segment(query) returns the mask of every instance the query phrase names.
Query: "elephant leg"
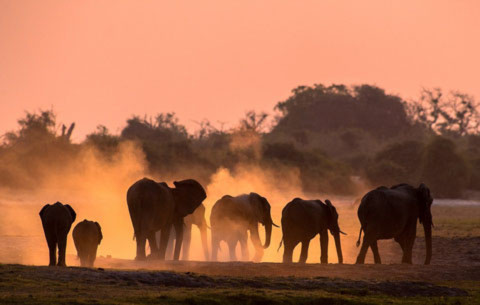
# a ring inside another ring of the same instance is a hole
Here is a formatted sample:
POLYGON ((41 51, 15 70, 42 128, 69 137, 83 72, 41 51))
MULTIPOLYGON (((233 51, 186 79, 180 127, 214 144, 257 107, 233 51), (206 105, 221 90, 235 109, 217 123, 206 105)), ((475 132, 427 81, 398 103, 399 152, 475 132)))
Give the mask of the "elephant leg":
POLYGON ((160 241, 158 258, 161 260, 165 260, 165 256, 166 252, 167 244, 170 236, 171 224, 166 224, 161 230, 160 237, 160 241))
POLYGON ((236 245, 238 241, 235 239, 230 239, 228 242, 229 251, 230 257, 230 261, 235 261, 237 260, 236 253, 236 245))
POLYGON ((183 241, 183 224, 184 226, 183 218, 178 220, 174 223, 174 224, 176 236, 175 242, 174 259, 174 260, 178 261, 179 259, 181 249, 183 241))
POLYGON ((49 250, 49 266, 56 266, 56 254, 57 246, 56 239, 52 237, 48 238, 47 236, 47 242, 49 250))
POLYGON ((255 226, 254 228, 256 229, 250 231, 250 233, 251 239, 255 249, 255 254, 253 260, 253 261, 258 262, 260 262, 262 258, 264 253, 264 249, 262 245, 259 236, 258 231, 255 226))
POLYGON ((219 248, 220 241, 217 235, 213 229, 212 230, 212 242, 211 240, 212 245, 211 247, 212 251, 212 255, 211 260, 213 261, 217 261, 217 256, 219 248))
POLYGON ((242 236, 239 241, 240 243, 241 250, 242 254, 242 260, 244 261, 248 261, 249 259, 249 252, 247 240, 247 236, 242 236))
POLYGON ((144 260, 146 257, 145 250, 146 242, 146 238, 143 233, 138 234, 137 232, 136 237, 137 249, 136 258, 134 259, 139 260, 144 260))
POLYGON ((182 252, 182 260, 189 260, 189 253, 191 241, 191 237, 192 225, 190 224, 186 224, 184 231, 183 239, 182 252))
POLYGON ((395 237, 394 239, 400 246, 402 250, 402 259, 401 263, 406 263, 406 245, 405 240, 403 236, 399 236, 401 237, 395 237))
POLYGON ((357 257, 356 264, 364 264, 365 259, 367 251, 370 246, 371 243, 376 240, 373 235, 367 232, 365 232, 362 243, 360 251, 357 257))
POLYGON ((308 252, 310 240, 304 240, 303 242, 302 240, 302 245, 301 252, 300 256, 299 263, 303 263, 302 264, 306 263, 306 261, 308 257, 308 252))
POLYGON ((416 235, 416 231, 415 233, 414 231, 415 235, 412 234, 404 239, 404 248, 402 260, 402 263, 411 264, 412 264, 412 253, 416 235))
POLYGON ((292 258, 294 249, 297 244, 297 243, 292 242, 284 238, 284 250, 283 259, 283 263, 292 263, 292 258))
POLYGON ((320 233, 320 241, 321 253, 320 262, 323 264, 328 264, 328 246, 329 240, 328 231, 326 230, 321 232, 320 233))
POLYGON ((153 231, 148 233, 147 238, 150 248, 150 254, 152 258, 158 257, 158 249, 156 239, 156 235, 155 237, 156 232, 153 231))
POLYGON ((61 234, 64 235, 60 237, 58 241, 58 261, 57 265, 65 267, 66 265, 66 261, 65 257, 66 253, 67 237, 67 234, 61 234))
POLYGON ((87 266, 88 254, 89 253, 86 253, 85 249, 82 248, 82 249, 78 251, 78 255, 80 259, 80 263, 81 267, 85 267, 87 266))
POLYGON ((95 260, 96 258, 97 252, 97 248, 96 246, 92 246, 89 252, 89 267, 93 267, 94 265, 95 260))
POLYGON ((166 259, 173 260, 174 254, 174 242, 176 239, 176 234, 174 229, 172 225, 170 232, 165 255, 166 259))
POLYGON ((379 253, 377 242, 375 239, 370 245, 370 247, 373 253, 374 259, 375 264, 381 264, 381 259, 379 253))

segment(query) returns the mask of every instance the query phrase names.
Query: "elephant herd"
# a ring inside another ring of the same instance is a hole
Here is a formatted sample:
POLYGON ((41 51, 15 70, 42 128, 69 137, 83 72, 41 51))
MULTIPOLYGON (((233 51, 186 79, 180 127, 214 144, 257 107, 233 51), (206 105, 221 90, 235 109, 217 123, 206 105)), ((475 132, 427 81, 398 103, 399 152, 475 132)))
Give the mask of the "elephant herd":
MULTIPOLYGON (((208 250, 207 239, 207 223, 205 219, 205 207, 202 203, 208 196, 200 183, 192 179, 175 181, 172 188, 166 182, 156 182, 147 178, 143 178, 132 185, 127 192, 127 203, 133 227, 136 244, 136 260, 146 260, 146 246, 147 240, 150 250, 149 259, 165 260, 168 255, 169 243, 173 249, 173 259, 178 260, 182 249, 182 259, 188 260, 192 225, 196 225, 200 230, 205 259, 216 261, 222 240, 228 245, 230 260, 236 260, 236 245, 240 245, 242 260, 249 260, 248 239, 249 235, 255 251, 252 261, 261 262, 264 251, 271 244, 272 226, 278 227, 272 219, 270 204, 266 198, 256 193, 243 194, 238 196, 225 195, 213 205, 210 218, 211 234, 211 257, 208 250), (265 242, 261 243, 258 227, 259 223, 265 227, 265 242)), ((375 263, 381 263, 377 241, 384 239, 393 239, 399 243, 403 252, 402 263, 412 263, 412 248, 416 237, 417 219, 424 226, 426 249, 425 264, 429 264, 432 256, 432 220, 431 207, 433 199, 428 188, 423 183, 417 188, 407 184, 399 184, 389 188, 382 186, 367 193, 362 199, 358 208, 358 216, 361 225, 357 246, 360 246, 362 232, 364 233, 356 263, 363 264, 368 247, 372 250, 375 263)), ((284 246, 283 263, 291 263, 294 248, 301 242, 300 263, 305 263, 308 256, 309 243, 318 234, 320 235, 321 263, 328 263, 328 251, 329 233, 333 236, 337 253, 338 263, 343 264, 343 258, 340 234, 345 234, 339 227, 337 210, 329 200, 306 200, 295 198, 285 205, 282 211, 281 226, 283 237, 279 247, 284 246)), ((77 215, 71 206, 58 203, 42 207, 40 214, 49 250, 51 266, 65 266, 65 252, 68 232, 77 215), (55 257, 58 246, 58 263, 55 257)), ((84 220, 76 225, 72 235, 82 266, 93 267, 98 246, 103 238, 101 228, 98 222, 84 220)))

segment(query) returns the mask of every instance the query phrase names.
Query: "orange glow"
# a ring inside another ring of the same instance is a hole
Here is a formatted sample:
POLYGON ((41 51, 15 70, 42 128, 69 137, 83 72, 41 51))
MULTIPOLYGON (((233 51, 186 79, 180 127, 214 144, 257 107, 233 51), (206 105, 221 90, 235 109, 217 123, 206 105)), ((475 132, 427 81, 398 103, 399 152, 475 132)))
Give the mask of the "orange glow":
POLYGON ((477 17, 480 5, 477 1, 332 1, 118 1, 114 0, 92 1, 16 1, 0 0, 0 133, 14 128, 25 110, 53 107, 63 123, 78 122, 73 140, 80 141, 99 124, 104 124, 114 132, 120 131, 127 117, 133 114, 153 114, 174 110, 191 131, 197 127, 196 122, 204 118, 233 124, 249 109, 271 112, 274 105, 289 95, 290 90, 298 85, 318 83, 375 84, 406 98, 417 97, 422 86, 438 86, 447 90, 458 89, 480 97, 476 75, 480 69, 480 21, 477 17))

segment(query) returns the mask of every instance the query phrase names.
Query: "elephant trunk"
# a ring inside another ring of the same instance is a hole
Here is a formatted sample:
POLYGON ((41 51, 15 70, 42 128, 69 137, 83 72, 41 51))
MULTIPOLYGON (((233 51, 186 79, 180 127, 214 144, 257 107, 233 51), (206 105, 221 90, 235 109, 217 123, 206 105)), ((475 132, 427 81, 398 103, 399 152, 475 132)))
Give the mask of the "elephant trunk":
POLYGON ((424 227, 425 236, 426 248, 426 252, 425 265, 426 265, 430 264, 432 253, 432 224, 428 221, 423 223, 424 227))
POLYGON ((334 234, 335 245, 336 247, 338 259, 338 263, 341 264, 343 264, 343 256, 341 247, 341 243, 340 236, 339 232, 338 232, 334 234))
POLYGON ((263 246, 264 249, 268 248, 270 244, 271 240, 272 228, 272 222, 271 220, 265 224, 265 244, 263 246))
POLYGON ((209 254, 207 238, 207 227, 208 227, 205 220, 204 219, 202 226, 200 227, 201 239, 203 249, 205 258, 206 261, 210 260, 209 259, 209 254))

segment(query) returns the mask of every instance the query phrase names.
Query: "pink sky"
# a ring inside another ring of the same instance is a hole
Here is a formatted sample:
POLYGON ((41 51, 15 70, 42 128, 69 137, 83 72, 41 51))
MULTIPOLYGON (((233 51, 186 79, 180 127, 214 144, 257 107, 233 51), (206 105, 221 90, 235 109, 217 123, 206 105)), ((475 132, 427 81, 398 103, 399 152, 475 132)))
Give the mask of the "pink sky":
POLYGON ((16 127, 16 120, 24 115, 24 111, 54 108, 60 123, 77 122, 74 140, 81 140, 99 124, 104 124, 113 132, 119 132, 131 114, 154 115, 161 112, 176 112, 181 122, 192 131, 196 129, 196 122, 208 117, 214 123, 221 121, 232 127, 249 109, 273 113, 274 104, 288 97, 293 87, 316 83, 375 84, 407 99, 417 97, 421 87, 439 87, 464 91, 480 99, 479 77, 480 65, 480 2, 473 0, 433 1, 338 1, 235 1, 126 1, 112 0, 76 1, 0 0, 0 134, 16 127))

